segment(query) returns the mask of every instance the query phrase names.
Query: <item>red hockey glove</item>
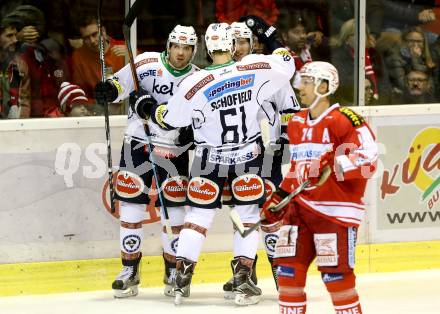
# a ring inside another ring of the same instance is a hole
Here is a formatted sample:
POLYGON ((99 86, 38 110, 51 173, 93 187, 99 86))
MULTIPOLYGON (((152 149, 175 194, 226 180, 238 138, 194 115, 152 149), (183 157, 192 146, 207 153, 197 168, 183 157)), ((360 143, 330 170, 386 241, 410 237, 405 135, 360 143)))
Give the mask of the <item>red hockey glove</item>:
POLYGON ((289 195, 289 193, 281 189, 277 189, 267 201, 263 205, 260 215, 262 218, 262 224, 272 224, 276 222, 281 220, 287 210, 288 206, 284 206, 277 211, 272 211, 276 205, 278 205, 283 199, 289 195), (263 218, 264 215, 264 220, 263 218))

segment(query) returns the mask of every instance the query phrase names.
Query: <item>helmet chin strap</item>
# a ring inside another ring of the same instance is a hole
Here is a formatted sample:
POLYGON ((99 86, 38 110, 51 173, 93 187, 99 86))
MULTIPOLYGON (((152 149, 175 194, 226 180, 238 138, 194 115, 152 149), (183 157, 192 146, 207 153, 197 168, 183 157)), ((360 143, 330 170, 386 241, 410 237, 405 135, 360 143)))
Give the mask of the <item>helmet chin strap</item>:
POLYGON ((318 103, 320 99, 327 96, 331 94, 331 93, 329 90, 328 92, 324 94, 320 94, 318 91, 318 89, 322 81, 320 78, 319 80, 317 80, 315 84, 314 93, 317 97, 316 98, 313 102, 308 108, 310 110, 312 110, 318 103))

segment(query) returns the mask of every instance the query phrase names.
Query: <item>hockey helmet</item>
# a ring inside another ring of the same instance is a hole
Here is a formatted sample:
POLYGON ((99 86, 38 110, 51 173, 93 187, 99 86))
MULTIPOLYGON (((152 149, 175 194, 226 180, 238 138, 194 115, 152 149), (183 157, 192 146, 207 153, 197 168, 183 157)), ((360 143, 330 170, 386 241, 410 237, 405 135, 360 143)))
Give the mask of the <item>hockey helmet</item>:
POLYGON ((314 61, 305 64, 301 69, 300 72, 301 77, 305 76, 307 77, 311 77, 314 79, 315 87, 315 94, 320 97, 324 97, 334 93, 337 89, 339 85, 339 78, 337 69, 331 64, 327 62, 318 61, 314 61), (324 94, 319 94, 317 90, 320 84, 324 80, 328 82, 328 92, 324 94))
POLYGON ((232 54, 234 54, 234 35, 232 29, 230 25, 226 23, 213 23, 208 26, 205 35, 205 41, 207 50, 210 57, 214 51, 228 51, 232 54))
POLYGON ((190 45, 194 46, 193 53, 190 62, 192 61, 196 53, 197 47, 197 35, 194 28, 192 26, 188 26, 176 25, 173 30, 169 34, 166 47, 168 56, 169 56, 170 51, 171 43, 190 45))
POLYGON ((250 51, 254 50, 253 49, 253 34, 252 32, 247 25, 243 22, 234 22, 230 25, 233 31, 234 36, 236 39, 243 38, 249 39, 250 45, 250 51))

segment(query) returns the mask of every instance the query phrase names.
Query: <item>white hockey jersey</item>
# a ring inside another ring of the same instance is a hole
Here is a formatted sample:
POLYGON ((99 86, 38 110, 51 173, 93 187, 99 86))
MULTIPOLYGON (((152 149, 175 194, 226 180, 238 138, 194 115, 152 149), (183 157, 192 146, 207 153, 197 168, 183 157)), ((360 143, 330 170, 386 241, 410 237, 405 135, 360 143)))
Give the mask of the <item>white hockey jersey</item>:
MULTIPOLYGON (((181 70, 177 70, 171 67, 166 58, 165 52, 160 53, 156 52, 146 52, 139 55, 135 58, 135 64, 137 76, 139 80, 140 86, 156 99, 158 103, 164 103, 177 92, 178 86, 183 79, 198 69, 195 65, 190 64, 185 68, 181 70)), ((118 96, 115 103, 128 98, 130 93, 134 90, 134 86, 131 69, 128 63, 110 79, 118 82, 114 84, 118 87, 118 96)), ((148 124, 152 142, 156 145, 168 147, 174 146, 179 130, 163 130, 149 119, 148 124)), ((146 142, 146 137, 143 123, 135 113, 129 107, 128 116, 128 121, 125 133, 125 137, 134 139, 142 142, 146 142)))
POLYGON ((248 55, 239 62, 231 61, 225 64, 207 67, 203 70, 195 73, 183 81, 176 95, 169 99, 167 106, 167 110, 163 115, 163 122, 173 127, 182 127, 193 124, 195 145, 204 145, 223 149, 228 148, 241 147, 246 144, 254 142, 261 137, 259 122, 259 118, 264 107, 271 104, 266 101, 279 90, 288 83, 295 71, 293 58, 283 49, 272 55, 248 55))

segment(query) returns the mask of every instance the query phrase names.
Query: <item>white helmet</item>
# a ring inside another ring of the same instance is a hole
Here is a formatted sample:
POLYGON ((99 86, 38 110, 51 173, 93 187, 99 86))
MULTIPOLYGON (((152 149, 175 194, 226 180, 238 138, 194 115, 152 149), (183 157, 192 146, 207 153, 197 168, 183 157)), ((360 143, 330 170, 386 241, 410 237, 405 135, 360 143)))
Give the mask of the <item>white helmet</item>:
POLYGON ((236 39, 243 38, 249 39, 250 45, 250 50, 252 53, 253 47, 253 34, 252 32, 247 25, 243 22, 233 22, 231 25, 232 31, 233 29, 234 36, 236 39))
POLYGON ((315 88, 314 93, 319 97, 324 97, 334 93, 337 89, 339 85, 339 78, 337 69, 331 64, 327 62, 318 61, 314 61, 305 64, 301 69, 300 72, 301 77, 305 76, 314 78, 315 88), (328 92, 324 94, 319 94, 317 90, 320 84, 325 79, 328 83, 328 92))
POLYGON ((190 63, 193 59, 196 53, 197 47, 197 35, 194 28, 191 26, 186 26, 176 25, 173 30, 169 34, 166 47, 168 56, 169 56, 170 52, 171 43, 190 45, 194 46, 192 57, 190 61, 190 63))
POLYGON ((226 23, 213 23, 208 26, 205 35, 205 41, 207 50, 210 57, 214 51, 229 51, 233 56, 234 52, 234 38, 231 26, 226 23))

